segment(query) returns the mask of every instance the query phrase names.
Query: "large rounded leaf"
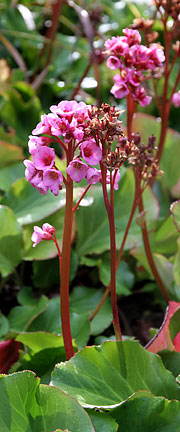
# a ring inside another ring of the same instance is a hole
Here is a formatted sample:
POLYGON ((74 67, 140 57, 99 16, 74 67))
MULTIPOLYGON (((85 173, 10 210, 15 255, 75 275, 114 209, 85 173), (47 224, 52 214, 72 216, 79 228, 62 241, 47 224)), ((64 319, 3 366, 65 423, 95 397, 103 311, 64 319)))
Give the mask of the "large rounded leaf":
POLYGON ((78 400, 81 405, 88 407, 111 407, 116 406, 121 402, 125 400, 135 392, 139 390, 148 390, 157 396, 163 396, 171 399, 173 398, 180 399, 180 389, 174 378, 170 372, 166 370, 159 356, 146 351, 138 342, 127 340, 119 343, 111 341, 106 342, 101 346, 87 347, 77 354, 68 362, 58 364, 52 374, 52 384, 60 388, 73 397, 78 400))
POLYGON ((150 432, 154 431, 163 432, 180 432, 180 402, 174 400, 170 401, 161 397, 155 397, 151 394, 147 392, 140 391, 127 400, 127 401, 117 408, 111 412, 111 413, 118 423, 120 427, 120 432, 150 432))
POLYGON ((65 190, 62 190, 57 198, 49 191, 46 196, 42 195, 38 190, 32 187, 30 183, 28 183, 26 179, 22 178, 15 181, 12 186, 7 196, 4 200, 4 204, 9 205, 13 210, 17 218, 18 222, 22 225, 29 224, 40 220, 52 214, 56 211, 61 208, 65 205, 65 190))
POLYGON ((6 376, 0 376, 0 432, 20 432, 24 431, 29 432, 52 432, 58 429, 67 429, 72 432, 94 432, 95 430, 88 415, 78 403, 70 397, 65 394, 58 389, 45 385, 40 385, 40 381, 31 371, 25 371, 6 376))
POLYGON ((0 271, 3 277, 7 276, 7 275, 13 271, 15 267, 19 264, 22 258, 23 250, 23 245, 21 228, 12 210, 5 206, 0 205, 0 264, 0 271))

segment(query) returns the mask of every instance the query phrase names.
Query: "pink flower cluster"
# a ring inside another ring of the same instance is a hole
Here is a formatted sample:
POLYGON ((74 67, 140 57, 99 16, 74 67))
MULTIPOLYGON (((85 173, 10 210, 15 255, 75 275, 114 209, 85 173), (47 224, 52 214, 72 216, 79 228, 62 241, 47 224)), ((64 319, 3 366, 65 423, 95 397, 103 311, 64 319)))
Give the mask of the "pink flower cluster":
POLYGON ((153 44, 148 48, 140 43, 141 41, 141 34, 136 30, 127 28, 123 30, 124 36, 113 37, 105 42, 106 52, 108 56, 107 65, 110 69, 114 70, 118 69, 121 71, 113 77, 115 82, 110 92, 117 98, 122 98, 131 93, 134 100, 144 106, 148 105, 151 101, 151 97, 146 94, 146 89, 140 84, 145 80, 145 76, 142 72, 154 70, 161 68, 165 58, 163 51, 158 44, 153 44))
POLYGON ((88 107, 84 102, 68 101, 62 101, 56 106, 54 105, 50 107, 51 113, 45 114, 41 117, 41 121, 32 132, 28 143, 29 151, 32 156, 33 160, 25 160, 24 165, 26 166, 25 175, 28 181, 43 194, 46 195, 48 190, 51 190, 55 196, 59 194, 64 179, 62 173, 57 168, 55 164, 55 153, 54 149, 48 146, 52 141, 56 141, 62 144, 67 153, 71 147, 71 159, 66 171, 69 177, 74 181, 79 182, 85 177, 88 184, 94 184, 101 180, 101 171, 96 168, 102 158, 102 150, 101 143, 96 141, 94 137, 87 131, 90 121, 88 107), (60 137, 63 137, 63 142, 60 137))

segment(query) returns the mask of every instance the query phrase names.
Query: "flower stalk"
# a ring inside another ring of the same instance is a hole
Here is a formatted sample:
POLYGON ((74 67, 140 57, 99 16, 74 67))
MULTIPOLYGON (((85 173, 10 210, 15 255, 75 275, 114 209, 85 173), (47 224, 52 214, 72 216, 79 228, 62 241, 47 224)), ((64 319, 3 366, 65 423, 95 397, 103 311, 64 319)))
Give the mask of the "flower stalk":
POLYGON ((111 202, 109 199, 107 191, 106 178, 106 167, 101 163, 102 180, 102 184, 104 200, 105 205, 108 217, 110 234, 110 243, 111 265, 111 281, 110 285, 111 289, 111 299, 113 318, 113 324, 116 338, 117 342, 122 340, 122 335, 119 320, 117 303, 116 288, 116 244, 115 233, 116 231, 114 217, 114 189, 113 185, 112 172, 110 175, 110 189, 111 202))

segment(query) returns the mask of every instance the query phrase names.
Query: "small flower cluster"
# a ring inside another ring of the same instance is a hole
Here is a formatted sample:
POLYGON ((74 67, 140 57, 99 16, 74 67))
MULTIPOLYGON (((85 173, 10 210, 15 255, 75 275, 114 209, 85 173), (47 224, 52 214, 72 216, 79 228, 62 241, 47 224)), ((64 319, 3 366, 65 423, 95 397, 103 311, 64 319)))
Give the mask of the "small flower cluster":
POLYGON ((129 161, 133 166, 138 167, 139 175, 142 180, 146 182, 153 178, 157 175, 161 175, 164 173, 163 172, 159 170, 159 166, 158 166, 155 154, 155 150, 158 150, 155 146, 156 137, 153 135, 149 137, 147 145, 143 143, 141 143, 141 137, 139 133, 135 133, 137 134, 132 134, 132 149, 129 161))
MULTIPOLYGON (((154 0, 154 3, 158 11, 160 11, 160 12, 162 16, 163 11, 168 15, 166 16, 170 16, 174 19, 174 25, 177 20, 178 21, 179 17, 180 11, 180 0, 154 0)), ((177 22, 176 24, 178 27, 178 22, 177 22)))
POLYGON ((34 242, 33 247, 37 246, 42 240, 54 240, 53 236, 55 236, 55 228, 51 225, 47 223, 44 223, 41 229, 39 226, 34 226, 34 231, 31 237, 31 240, 34 242))
POLYGON ((110 92, 117 98, 122 98, 131 93, 134 100, 144 106, 148 105, 151 101, 151 97, 146 94, 146 91, 142 84, 146 77, 143 72, 154 71, 162 67, 165 57, 160 45, 158 44, 152 44, 149 48, 141 44, 141 34, 136 30, 127 28, 123 30, 124 36, 113 37, 105 42, 106 54, 108 56, 107 65, 110 69, 114 70, 119 69, 120 72, 114 76, 115 83, 110 92))
MULTIPOLYGON (((51 113, 43 115, 40 122, 33 131, 28 144, 30 153, 33 160, 25 160, 24 165, 26 166, 25 175, 28 181, 43 194, 46 195, 48 190, 52 191, 54 195, 58 195, 59 191, 62 187, 63 181, 68 181, 68 177, 78 183, 85 177, 88 184, 95 184, 101 180, 101 171, 95 167, 100 163, 104 163, 109 171, 113 170, 114 182, 114 188, 118 190, 118 183, 120 176, 118 170, 129 154, 129 144, 127 140, 124 136, 120 124, 119 117, 120 111, 103 103, 102 108, 90 107, 83 102, 78 103, 75 101, 62 101, 56 106, 50 106, 51 113), (68 162, 66 170, 67 174, 66 180, 55 164, 55 150, 48 145, 55 141, 61 144, 67 157, 68 162), (116 150, 112 153, 111 144, 116 141, 116 150), (126 140, 126 145, 122 143, 126 140)), ((107 172, 107 183, 110 182, 109 172, 107 172)))

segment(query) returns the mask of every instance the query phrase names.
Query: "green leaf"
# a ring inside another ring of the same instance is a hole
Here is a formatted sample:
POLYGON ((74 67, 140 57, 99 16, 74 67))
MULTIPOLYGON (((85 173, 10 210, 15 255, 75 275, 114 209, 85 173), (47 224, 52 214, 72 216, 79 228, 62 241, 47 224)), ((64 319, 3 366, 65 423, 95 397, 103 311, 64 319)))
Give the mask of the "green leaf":
POLYGON ((172 372, 172 373, 176 378, 180 373, 180 353, 175 351, 164 350, 159 352, 159 354, 164 364, 165 368, 172 372))
POLYGON ((84 348, 66 363, 57 365, 52 374, 52 384, 58 387, 79 401, 79 403, 86 407, 102 407, 111 408, 116 405, 125 400, 135 392, 139 390, 148 390, 157 396, 163 396, 170 399, 180 399, 180 389, 171 373, 165 369, 161 360, 158 356, 147 351, 136 341, 127 340, 122 342, 116 342, 110 341, 106 342, 100 346, 84 348))
POLYGON ((56 388, 45 385, 40 385, 39 380, 31 371, 25 371, 6 376, 0 376, 0 417, 1 419, 0 432, 20 432, 24 431, 29 432, 50 432, 57 429, 68 429, 72 432, 93 432, 94 428, 88 415, 77 402, 56 388))
MULTIPOLYGON (((166 288, 170 294, 173 299, 178 300, 177 295, 174 288, 173 287, 173 266, 171 262, 164 255, 157 253, 153 253, 153 258, 158 271, 161 278, 166 288)), ((145 253, 143 248, 139 247, 141 248, 134 248, 131 252, 131 253, 143 266, 149 274, 151 279, 155 279, 154 278, 145 253)))
POLYGON ((26 144, 28 135, 29 135, 34 127, 39 121, 40 114, 41 110, 41 106, 40 101, 32 87, 28 84, 24 82, 16 82, 5 92, 4 103, 1 112, 1 117, 5 125, 10 126, 15 130, 19 139, 24 140, 25 146, 26 144))
POLYGON ((23 245, 21 228, 12 210, 6 206, 0 205, 0 228, 1 226, 0 233, 0 271, 3 277, 5 277, 13 271, 15 267, 19 264, 22 258, 23 252, 23 245))
POLYGON ((19 223, 22 225, 30 224, 39 221, 52 214, 61 208, 65 206, 65 190, 62 190, 57 198, 49 191, 46 196, 42 195, 37 189, 33 188, 29 182, 24 178, 23 179, 19 179, 14 182, 7 196, 4 200, 4 204, 8 205, 11 207, 15 214, 19 223))
POLYGON ((37 288, 43 289, 44 290, 49 289, 54 286, 59 284, 59 259, 57 256, 56 258, 47 260, 39 261, 34 261, 33 264, 33 285, 37 288))
POLYGON ((118 430, 118 425, 115 421, 111 416, 110 414, 103 412, 99 412, 92 410, 88 409, 85 411, 87 411, 93 423, 96 432, 117 432, 118 430))
MULTIPOLYGON (((131 293, 131 289, 134 283, 134 275, 130 270, 128 265, 125 261, 121 261, 116 273, 116 290, 117 294, 122 295, 128 295, 131 293)), ((108 252, 102 256, 101 264, 100 265, 99 274, 101 282, 106 286, 108 286, 110 281, 110 272, 111 268, 110 261, 110 253, 108 252)))
MULTIPOLYGON (((102 289, 98 289, 98 290, 91 288, 76 286, 70 296, 70 310, 78 313, 79 309, 83 313, 88 313, 89 317, 99 303, 104 293, 102 289)), ((107 299, 96 316, 91 322, 91 334, 96 335, 102 332, 111 324, 112 318, 112 314, 111 303, 109 297, 107 299)))
POLYGON ((174 223, 179 233, 180 231, 180 201, 176 201, 171 205, 170 210, 172 214, 174 223))
POLYGON ((0 169, 0 189, 7 192, 11 188, 11 184, 16 180, 19 178, 24 177, 24 165, 21 163, 17 163, 10 166, 0 169))
POLYGON ((58 336, 51 333, 39 332, 32 333, 24 333, 17 336, 16 340, 24 344, 26 348, 23 354, 22 350, 18 362, 18 370, 26 370, 28 369, 33 371, 40 377, 42 383, 48 384, 50 380, 51 373, 56 363, 61 361, 65 361, 66 359, 64 348, 63 336, 58 336))
MULTIPOLYGON (((80 207, 76 215, 78 236, 77 243, 77 251, 80 256, 93 254, 99 254, 109 249, 110 249, 109 228, 101 187, 96 186, 91 190, 89 191, 88 195, 93 197, 94 201, 92 205, 87 207, 80 207)), ((114 199, 116 233, 117 247, 120 247, 128 221, 132 206, 134 195, 134 176, 131 169, 127 169, 125 173, 120 180, 119 185, 119 190, 115 192, 114 199)), ((151 190, 147 188, 144 194, 144 205, 147 212, 147 217, 146 217, 148 229, 152 229, 152 228, 159 215, 159 208, 156 200, 151 190)), ((142 242, 141 235, 141 228, 137 225, 135 215, 134 217, 125 246, 125 250, 131 248, 142 242)))
MULTIPOLYGON (((29 328, 29 331, 34 332, 41 331, 41 330, 58 334, 61 332, 60 305, 60 301, 59 297, 49 300, 47 308, 38 316, 34 319, 29 328)), ((89 321, 88 314, 83 311, 79 308, 77 313, 72 309, 70 304, 70 317, 72 333, 72 337, 76 340, 78 347, 81 348, 86 344, 89 338, 90 334, 90 326, 89 321), (81 311, 81 313, 78 312, 81 311)))
POLYGON ((173 266, 173 273, 175 282, 179 287, 180 289, 180 264, 179 266, 180 262, 180 236, 177 241, 178 249, 178 251, 176 255, 175 254, 175 258, 173 266))
POLYGON ((163 223, 157 231, 155 235, 155 249, 157 253, 172 255, 172 254, 176 253, 177 249, 177 245, 176 241, 178 236, 178 233, 176 228, 173 223, 172 217, 170 215, 163 223))
POLYGON ((24 157, 22 149, 19 147, 0 140, 0 168, 4 167, 17 161, 22 160, 23 160, 24 157))
POLYGON ((149 432, 153 431, 164 432, 176 432, 179 430, 180 418, 180 403, 174 400, 170 401, 161 397, 155 397, 151 394, 144 391, 140 391, 131 397, 124 403, 117 408, 112 410, 111 414, 119 424, 121 432, 149 432))
POLYGON ((9 324, 7 319, 0 311, 0 339, 4 337, 8 332, 9 328, 9 324))
POLYGON ((47 297, 43 296, 42 295, 40 299, 35 299, 32 303, 22 306, 17 306, 12 309, 11 310, 8 316, 9 325, 12 332, 23 332, 27 330, 33 320, 41 313, 46 309, 48 305, 48 301, 47 297))
POLYGON ((51 333, 47 333, 42 331, 38 332, 33 332, 23 333, 17 336, 16 340, 22 343, 27 346, 30 350, 31 354, 32 355, 44 349, 51 348, 55 348, 62 347, 64 346, 63 342, 63 338, 62 335, 58 336, 51 333))
MULTIPOLYGON (((164 172, 164 174, 161 179, 161 181, 166 187, 170 188, 175 185, 178 181, 180 176, 180 167, 179 163, 180 155, 180 134, 172 129, 168 128, 165 143, 164 149, 161 160, 160 167, 164 172)), ((133 132, 141 132, 141 137, 143 142, 147 143, 148 137, 152 135, 152 132, 156 137, 157 146, 158 145, 160 134, 160 124, 158 121, 158 119, 148 114, 141 113, 137 113, 133 120, 133 132)))

